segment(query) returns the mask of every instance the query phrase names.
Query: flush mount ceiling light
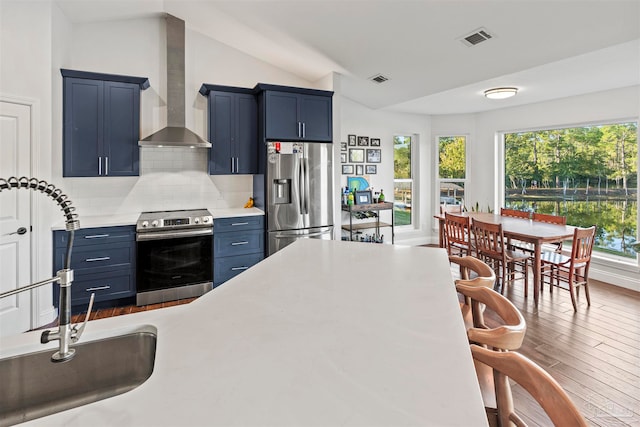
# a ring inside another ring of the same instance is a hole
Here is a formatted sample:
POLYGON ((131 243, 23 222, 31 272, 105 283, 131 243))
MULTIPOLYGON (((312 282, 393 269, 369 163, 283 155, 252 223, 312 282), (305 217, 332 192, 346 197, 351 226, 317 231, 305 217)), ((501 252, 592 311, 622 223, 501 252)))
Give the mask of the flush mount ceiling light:
POLYGON ((484 94, 486 98, 493 99, 504 99, 517 95, 518 89, 514 87, 501 87, 499 88, 493 88, 485 91, 484 94))

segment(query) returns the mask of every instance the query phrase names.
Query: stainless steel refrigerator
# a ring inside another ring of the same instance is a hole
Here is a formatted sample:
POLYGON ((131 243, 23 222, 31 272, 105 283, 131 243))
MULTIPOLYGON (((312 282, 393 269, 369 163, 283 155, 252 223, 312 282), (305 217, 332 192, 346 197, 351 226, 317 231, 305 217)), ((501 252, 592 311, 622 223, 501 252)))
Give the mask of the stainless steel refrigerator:
POLYGON ((265 173, 265 203, 267 222, 268 256, 301 238, 333 239, 332 153, 332 144, 328 143, 268 142, 265 173))

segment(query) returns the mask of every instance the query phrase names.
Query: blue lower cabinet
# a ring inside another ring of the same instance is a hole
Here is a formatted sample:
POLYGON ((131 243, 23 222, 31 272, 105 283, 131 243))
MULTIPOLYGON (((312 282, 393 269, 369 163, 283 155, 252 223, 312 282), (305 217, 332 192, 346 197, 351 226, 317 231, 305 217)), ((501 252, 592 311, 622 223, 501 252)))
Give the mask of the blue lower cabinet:
MULTIPOLYGON (((107 307, 111 301, 115 306, 118 300, 135 296, 136 290, 135 272, 136 258, 135 226, 119 226, 115 227, 87 228, 75 231, 73 250, 71 254, 71 268, 74 273, 74 280, 71 287, 71 304, 74 312, 86 310, 91 294, 95 293, 95 302, 107 307)), ((53 231, 53 260, 54 274, 64 267, 68 235, 67 231, 53 231)), ((59 287, 54 284, 54 304, 58 306, 59 287)))
POLYGON ((262 216, 251 216, 247 217, 238 217, 214 219, 214 287, 219 285, 241 273, 262 260, 264 256, 264 220, 262 216))

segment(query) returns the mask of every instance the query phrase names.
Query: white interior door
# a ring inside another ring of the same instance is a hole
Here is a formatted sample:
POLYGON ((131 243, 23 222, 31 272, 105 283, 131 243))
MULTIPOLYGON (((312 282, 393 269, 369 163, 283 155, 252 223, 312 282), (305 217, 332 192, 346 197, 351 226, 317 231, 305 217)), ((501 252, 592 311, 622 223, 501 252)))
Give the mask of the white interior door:
MULTIPOLYGON (((24 189, 13 189, 0 192, 0 293, 30 284, 31 222, 31 197, 32 191, 24 189), (27 229, 24 234, 17 233, 20 228, 27 229)), ((31 106, 4 101, 0 101, 0 171, 0 178, 7 179, 12 176, 31 176, 31 106)), ((23 332, 31 328, 31 291, 0 299, 0 336, 23 332)))

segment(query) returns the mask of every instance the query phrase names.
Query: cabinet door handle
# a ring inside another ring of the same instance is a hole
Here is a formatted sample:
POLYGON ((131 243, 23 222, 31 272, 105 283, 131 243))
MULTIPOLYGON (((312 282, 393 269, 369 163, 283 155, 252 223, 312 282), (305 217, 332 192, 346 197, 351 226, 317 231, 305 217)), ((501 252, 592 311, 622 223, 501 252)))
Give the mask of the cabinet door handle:
POLYGON ((240 223, 233 223, 230 225, 235 226, 242 226, 250 224, 247 222, 242 222, 240 223))
POLYGON ((301 122, 297 122, 298 128, 298 137, 302 137, 301 122))
POLYGON ((102 174, 102 158, 100 155, 99 160, 99 176, 103 175, 102 174))
POLYGON ((234 242, 230 244, 233 246, 240 245, 244 245, 250 243, 247 241, 243 241, 239 242, 234 242))
POLYGON ((232 157, 230 158, 231 162, 231 172, 232 174, 235 173, 234 168, 234 158, 232 157))
POLYGON ((110 289, 111 286, 109 285, 103 285, 105 286, 101 286, 93 287, 85 289, 86 292, 90 292, 104 290, 110 289))
POLYGON ((234 271, 245 270, 249 268, 250 267, 244 266, 240 266, 242 267, 232 267, 231 270, 234 271))
POLYGON ((97 235, 92 235, 84 236, 85 239, 104 238, 109 237, 109 234, 99 234, 97 235))
POLYGON ((109 172, 109 162, 108 157, 105 157, 105 175, 108 176, 109 172))
POLYGON ((108 255, 107 257, 103 257, 91 258, 86 259, 85 262, 91 262, 102 261, 106 261, 110 260, 110 257, 108 255))
POLYGON ((239 157, 236 157, 236 173, 239 173, 239 157))
POLYGON ((302 138, 306 138, 306 123, 304 122, 302 122, 302 138))

